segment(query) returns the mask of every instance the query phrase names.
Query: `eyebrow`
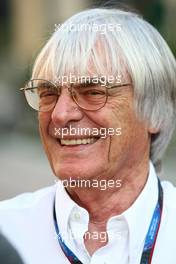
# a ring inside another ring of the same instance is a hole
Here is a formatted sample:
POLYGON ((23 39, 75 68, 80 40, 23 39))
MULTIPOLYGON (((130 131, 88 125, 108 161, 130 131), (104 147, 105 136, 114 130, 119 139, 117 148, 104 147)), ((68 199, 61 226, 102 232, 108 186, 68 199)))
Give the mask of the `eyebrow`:
POLYGON ((72 86, 76 88, 77 87, 81 85, 84 89, 85 86, 85 88, 94 85, 92 86, 96 86, 98 84, 104 84, 103 86, 107 87, 108 89, 112 89, 120 87, 128 86, 132 84, 130 83, 111 83, 113 84, 106 82, 105 83, 101 82, 98 78, 97 81, 98 82, 92 82, 96 79, 94 78, 86 78, 88 79, 83 82, 72 84, 72 86))
POLYGON ((25 87, 19 89, 22 90, 30 90, 38 88, 43 88, 41 87, 42 85, 44 89, 46 87, 50 87, 50 89, 53 85, 54 86, 51 82, 50 84, 45 82, 42 82, 37 85, 33 87, 27 87, 27 83, 25 87))
POLYGON ((107 85, 108 90, 109 89, 111 89, 119 87, 128 86, 132 84, 130 83, 120 83, 122 84, 118 83, 120 84, 113 84, 108 87, 107 85))

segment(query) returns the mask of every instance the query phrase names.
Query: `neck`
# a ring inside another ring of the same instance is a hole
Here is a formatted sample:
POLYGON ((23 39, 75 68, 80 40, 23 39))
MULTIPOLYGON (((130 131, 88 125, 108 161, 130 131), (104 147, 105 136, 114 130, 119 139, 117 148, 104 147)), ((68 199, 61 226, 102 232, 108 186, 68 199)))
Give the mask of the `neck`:
POLYGON ((82 188, 66 189, 71 197, 77 204, 86 209, 89 213, 89 221, 95 224, 100 225, 105 225, 109 218, 115 215, 119 215, 129 208, 134 202, 137 198, 143 189, 148 177, 149 169, 149 163, 147 159, 146 161, 136 165, 137 166, 123 166, 123 168, 119 170, 117 174, 111 177, 115 183, 117 180, 121 180, 121 187, 109 188, 105 190, 100 190, 100 188, 82 188))

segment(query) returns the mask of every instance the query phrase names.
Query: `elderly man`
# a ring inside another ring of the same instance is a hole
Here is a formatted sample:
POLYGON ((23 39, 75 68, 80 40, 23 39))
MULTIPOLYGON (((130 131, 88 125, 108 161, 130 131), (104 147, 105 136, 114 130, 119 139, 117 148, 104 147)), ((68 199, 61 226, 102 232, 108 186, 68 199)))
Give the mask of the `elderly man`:
POLYGON ((172 184, 167 182, 160 182, 158 177, 160 161, 173 133, 176 116, 176 63, 174 57, 166 43, 157 31, 148 23, 134 13, 116 9, 104 9, 98 8, 81 12, 68 19, 62 26, 58 26, 53 34, 38 56, 34 66, 31 80, 22 89, 30 106, 38 111, 40 133, 45 150, 52 169, 58 180, 57 184, 51 187, 43 189, 31 194, 24 194, 8 201, 1 202, 0 209, 0 225, 6 235, 16 246, 26 263, 35 264, 41 263, 64 264, 69 263, 100 264, 149 264, 176 264, 175 252, 176 248, 176 191, 172 184))

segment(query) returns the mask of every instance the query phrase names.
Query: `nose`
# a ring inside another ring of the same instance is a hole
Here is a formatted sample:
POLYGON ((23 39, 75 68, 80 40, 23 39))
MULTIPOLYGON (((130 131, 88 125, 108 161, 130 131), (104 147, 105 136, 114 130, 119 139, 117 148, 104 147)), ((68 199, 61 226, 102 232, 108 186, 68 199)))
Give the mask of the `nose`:
POLYGON ((70 93, 67 88, 63 89, 62 88, 62 92, 58 99, 58 100, 52 112, 51 117, 53 124, 58 127, 65 127, 69 122, 74 121, 78 121, 82 119, 83 117, 83 111, 79 107, 73 100, 70 93))

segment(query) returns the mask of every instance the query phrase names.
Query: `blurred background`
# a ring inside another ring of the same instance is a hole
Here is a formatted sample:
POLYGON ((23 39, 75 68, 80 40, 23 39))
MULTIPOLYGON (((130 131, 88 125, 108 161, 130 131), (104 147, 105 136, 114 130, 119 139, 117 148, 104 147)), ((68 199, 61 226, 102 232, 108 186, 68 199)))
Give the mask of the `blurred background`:
MULTIPOLYGON (((39 51, 46 41, 54 31, 55 25, 61 23, 70 16, 77 12, 94 5, 99 6, 108 1, 77 0, 0 0, 0 134, 0 200, 12 197, 22 192, 32 191, 47 185, 54 184, 55 180, 44 153, 41 145, 38 133, 38 127, 37 114, 27 106, 23 95, 18 89, 24 86, 25 81, 30 78, 31 71, 34 60, 39 51)), ((130 0, 128 1, 112 1, 115 3, 120 3, 129 5, 137 10, 152 24, 159 30, 168 43, 176 56, 176 0, 130 0)), ((176 135, 175 135, 165 155, 163 169, 162 178, 169 179, 172 183, 176 184, 176 135)))

